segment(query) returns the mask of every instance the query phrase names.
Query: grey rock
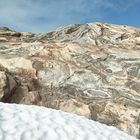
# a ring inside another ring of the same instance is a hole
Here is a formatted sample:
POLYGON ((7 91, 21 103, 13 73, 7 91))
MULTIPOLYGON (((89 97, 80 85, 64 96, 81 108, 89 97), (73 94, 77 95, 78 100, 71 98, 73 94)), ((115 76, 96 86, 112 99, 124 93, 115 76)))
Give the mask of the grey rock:
POLYGON ((9 74, 11 77, 11 85, 15 86, 15 79, 16 77, 21 84, 15 91, 10 102, 39 105, 63 110, 64 111, 75 113, 79 115, 83 115, 90 119, 96 120, 109 125, 112 125, 126 132, 131 135, 138 137, 140 136, 139 128, 140 128, 139 118, 140 110, 140 30, 133 27, 113 25, 104 23, 91 23, 87 24, 77 24, 59 28, 53 32, 41 34, 25 33, 20 33, 4 28, 0 28, 0 98, 2 98, 6 92, 8 80, 5 75, 9 74))

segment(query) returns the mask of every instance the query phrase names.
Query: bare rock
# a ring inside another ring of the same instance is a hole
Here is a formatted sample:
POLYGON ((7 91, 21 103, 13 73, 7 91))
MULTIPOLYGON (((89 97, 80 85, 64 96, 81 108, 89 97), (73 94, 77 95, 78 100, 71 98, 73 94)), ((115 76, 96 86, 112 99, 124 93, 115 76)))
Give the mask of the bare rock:
POLYGON ((5 72, 0 71, 0 100, 4 95, 4 89, 6 86, 6 77, 5 72))
POLYGON ((92 118, 91 117, 90 111, 88 105, 85 104, 81 102, 74 99, 71 99, 67 100, 63 102, 61 102, 59 108, 64 111, 67 112, 74 113, 75 114, 84 116, 88 118, 92 118))
POLYGON ((34 104, 64 110, 62 111, 70 112, 85 116, 90 119, 99 121, 108 125, 112 125, 128 133, 137 137, 140 137, 140 131, 139 133, 140 123, 139 119, 140 115, 140 30, 134 27, 113 25, 104 23, 91 23, 89 24, 77 24, 59 28, 52 32, 43 34, 21 33, 5 28, 0 28, 0 98, 2 99, 7 93, 11 103, 34 104), (11 86, 8 88, 8 84, 11 86))

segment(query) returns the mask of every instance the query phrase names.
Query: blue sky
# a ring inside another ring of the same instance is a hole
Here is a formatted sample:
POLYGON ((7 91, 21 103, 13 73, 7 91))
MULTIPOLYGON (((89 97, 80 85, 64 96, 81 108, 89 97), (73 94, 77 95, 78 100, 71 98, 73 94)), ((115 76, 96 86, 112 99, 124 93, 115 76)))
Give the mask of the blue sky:
POLYGON ((116 24, 122 24, 134 26, 140 28, 140 0, 0 0, 0 26, 6 26, 17 31, 21 31, 40 32, 46 32, 51 31, 57 28, 58 27, 67 25, 72 24, 79 23, 100 22, 104 22, 116 24))

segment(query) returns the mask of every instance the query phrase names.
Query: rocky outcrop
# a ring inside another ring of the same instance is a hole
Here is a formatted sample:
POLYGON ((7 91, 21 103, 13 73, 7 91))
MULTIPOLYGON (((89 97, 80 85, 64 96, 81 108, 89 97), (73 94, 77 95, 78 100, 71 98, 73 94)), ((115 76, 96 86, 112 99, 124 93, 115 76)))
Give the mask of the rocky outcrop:
POLYGON ((29 104, 42 105, 44 106, 78 114, 79 115, 83 115, 90 119, 99 121, 106 124, 115 126, 131 135, 138 137, 140 137, 140 64, 140 30, 129 26, 121 26, 99 23, 79 25, 72 25, 60 28, 55 31, 45 34, 19 33, 6 28, 0 28, 0 95, 1 101, 5 102, 29 104))

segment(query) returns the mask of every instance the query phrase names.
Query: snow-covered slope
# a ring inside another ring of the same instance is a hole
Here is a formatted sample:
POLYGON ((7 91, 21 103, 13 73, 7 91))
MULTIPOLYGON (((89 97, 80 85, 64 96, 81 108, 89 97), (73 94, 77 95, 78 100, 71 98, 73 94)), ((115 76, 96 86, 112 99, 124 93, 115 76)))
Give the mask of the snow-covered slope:
POLYGON ((0 140, 136 140, 136 138, 130 136, 119 130, 114 127, 110 127, 100 123, 86 119, 86 118, 78 116, 73 114, 67 113, 60 111, 46 108, 42 107, 23 105, 12 104, 8 104, 0 103, 0 140))

